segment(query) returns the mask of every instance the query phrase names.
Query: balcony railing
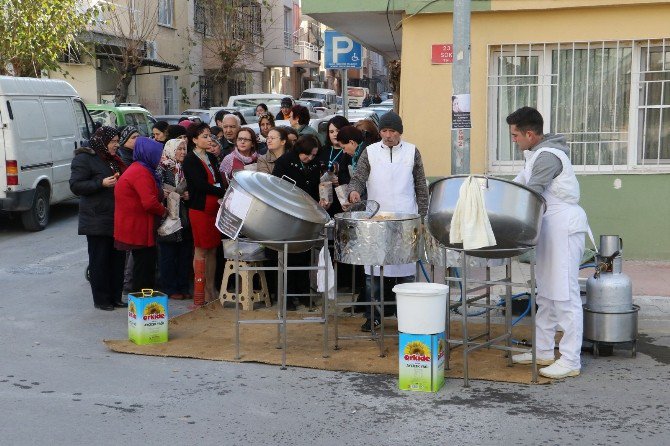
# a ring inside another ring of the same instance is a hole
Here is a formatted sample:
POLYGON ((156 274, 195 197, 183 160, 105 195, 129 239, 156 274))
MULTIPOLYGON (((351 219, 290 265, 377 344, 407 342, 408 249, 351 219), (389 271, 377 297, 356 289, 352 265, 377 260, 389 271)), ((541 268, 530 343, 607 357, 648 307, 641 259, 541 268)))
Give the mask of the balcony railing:
POLYGON ((284 31, 284 44, 285 48, 294 49, 298 42, 297 36, 293 35, 295 34, 290 32, 284 31))
POLYGON ((299 41, 295 46, 295 50, 299 55, 298 59, 307 61, 319 64, 319 54, 318 47, 310 42, 304 41, 299 41))

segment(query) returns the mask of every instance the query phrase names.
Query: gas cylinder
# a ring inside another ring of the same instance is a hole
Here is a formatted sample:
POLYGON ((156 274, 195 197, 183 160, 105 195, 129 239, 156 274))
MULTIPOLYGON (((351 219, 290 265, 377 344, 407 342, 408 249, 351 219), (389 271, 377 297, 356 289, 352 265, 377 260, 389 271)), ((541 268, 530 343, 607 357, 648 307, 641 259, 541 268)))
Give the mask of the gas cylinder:
POLYGON ((611 313, 619 313, 630 312, 633 306, 631 278, 622 272, 622 242, 618 236, 601 236, 600 240, 601 248, 596 258, 596 273, 586 281, 586 304, 589 309, 596 312, 611 313), (612 246, 615 238, 617 242, 618 248, 612 246))

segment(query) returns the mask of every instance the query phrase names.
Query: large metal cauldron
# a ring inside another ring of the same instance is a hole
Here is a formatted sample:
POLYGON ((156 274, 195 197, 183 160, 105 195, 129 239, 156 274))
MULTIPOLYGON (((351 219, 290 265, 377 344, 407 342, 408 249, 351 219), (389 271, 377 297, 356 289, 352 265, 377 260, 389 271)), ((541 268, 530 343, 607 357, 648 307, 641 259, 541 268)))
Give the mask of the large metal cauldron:
MULTIPOLYGON (((324 225, 329 221, 329 215, 311 196, 290 182, 274 176, 263 173, 250 171, 237 171, 228 187, 234 190, 241 190, 252 197, 252 202, 240 232, 245 236, 253 240, 285 241, 312 240, 318 238, 324 229, 324 225)), ((304 252, 312 247, 313 243, 292 243, 288 245, 288 252, 304 252)), ((283 244, 268 244, 263 245, 275 250, 283 250, 283 244)), ((226 201, 224 197, 224 206, 226 201)))
POLYGON ((394 265, 412 263, 418 260, 418 250, 420 237, 421 217, 417 214, 379 212, 372 219, 368 219, 366 212, 346 212, 335 215, 335 260, 341 263, 357 265, 394 265))
MULTIPOLYGON (((481 184, 487 213, 497 242, 496 246, 467 251, 469 255, 487 258, 513 257, 522 253, 537 243, 542 218, 546 205, 542 196, 522 185, 500 178, 475 175, 481 184)), ((430 185, 431 195, 426 225, 433 237, 446 247, 462 249, 462 244, 450 244, 449 239, 451 221, 459 196, 460 187, 469 175, 459 175, 444 178, 430 185)))

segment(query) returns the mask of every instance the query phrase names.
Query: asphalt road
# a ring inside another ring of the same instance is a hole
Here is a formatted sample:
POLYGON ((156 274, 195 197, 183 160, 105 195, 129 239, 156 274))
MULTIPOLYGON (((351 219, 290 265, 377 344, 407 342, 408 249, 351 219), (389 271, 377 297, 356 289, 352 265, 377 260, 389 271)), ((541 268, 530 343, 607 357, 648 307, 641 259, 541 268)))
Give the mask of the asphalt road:
MULTIPOLYGON (((84 271, 87 261, 85 238, 77 235, 77 202, 54 207, 51 225, 42 233, 23 233, 19 223, 0 214, 0 445, 70 445, 167 444, 266 445, 273 444, 326 445, 446 444, 475 445, 525 444, 542 445, 667 445, 670 437, 670 329, 666 322, 646 325, 641 332, 637 359, 630 359, 628 350, 615 350, 614 356, 595 359, 584 353, 582 376, 546 385, 518 385, 476 381, 466 390, 460 380, 450 380, 438 394, 413 393, 397 391, 396 377, 293 368, 283 371, 275 366, 136 356, 112 353, 100 341, 106 338, 121 338, 127 336, 126 315, 123 311, 105 312, 94 309, 84 271)), ((173 314, 185 308, 170 305, 173 314)))

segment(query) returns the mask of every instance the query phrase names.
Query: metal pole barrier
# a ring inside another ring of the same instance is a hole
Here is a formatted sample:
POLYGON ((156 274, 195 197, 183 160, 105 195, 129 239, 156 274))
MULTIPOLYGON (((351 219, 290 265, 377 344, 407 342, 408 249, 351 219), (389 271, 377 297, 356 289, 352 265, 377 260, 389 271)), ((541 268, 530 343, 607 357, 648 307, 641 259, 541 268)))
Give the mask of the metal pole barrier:
POLYGON ((343 83, 342 90, 343 112, 344 117, 348 119, 348 82, 348 70, 343 68, 342 73, 342 79, 343 83))
MULTIPOLYGON (((280 321, 282 318, 282 313, 285 312, 286 298, 286 294, 284 288, 284 272, 285 268, 283 251, 277 251, 277 317, 280 321)), ((281 349, 281 325, 277 323, 277 340, 276 349, 281 349)))

